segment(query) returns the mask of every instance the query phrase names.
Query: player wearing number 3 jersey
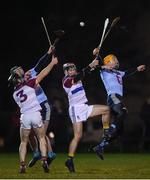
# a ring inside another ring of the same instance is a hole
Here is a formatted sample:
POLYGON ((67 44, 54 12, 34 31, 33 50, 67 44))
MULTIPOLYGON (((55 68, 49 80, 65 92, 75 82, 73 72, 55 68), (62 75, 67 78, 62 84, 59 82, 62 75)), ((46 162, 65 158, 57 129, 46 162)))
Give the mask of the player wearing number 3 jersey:
POLYGON ((48 65, 48 66, 41 71, 37 76, 37 77, 30 80, 27 80, 24 75, 26 75, 25 74, 22 68, 17 66, 16 66, 10 70, 11 74, 9 78, 9 82, 10 80, 14 86, 14 89, 13 98, 20 108, 21 115, 20 120, 21 124, 20 129, 20 135, 21 141, 19 149, 20 163, 20 173, 25 173, 26 166, 25 164, 25 160, 28 140, 31 129, 32 128, 33 128, 37 135, 39 139, 40 148, 42 159, 41 157, 42 162, 42 166, 45 172, 49 172, 47 161, 47 152, 45 136, 45 132, 40 111, 42 109, 37 98, 35 90, 36 88, 39 84, 49 73, 52 69, 54 65, 58 63, 58 62, 57 58, 53 57, 52 56, 52 60, 48 65))
MULTIPOLYGON (((56 157, 56 154, 53 152, 50 140, 46 134, 50 122, 50 118, 51 110, 48 99, 41 86, 39 84, 36 89, 35 89, 37 97, 42 109, 41 112, 42 120, 44 124, 46 142, 47 144, 47 156, 48 154, 47 162, 49 166, 56 157)), ((25 77, 29 79, 36 78, 37 74, 39 74, 42 69, 49 63, 49 59, 51 58, 51 54, 55 53, 55 49, 52 45, 47 52, 46 54, 45 54, 41 57, 33 68, 29 70, 25 73, 25 77)), ((41 153, 40 153, 38 140, 37 135, 33 132, 35 131, 31 130, 29 138, 29 142, 30 146, 33 151, 33 158, 29 161, 28 166, 29 167, 33 167, 40 158, 41 157, 41 153)))

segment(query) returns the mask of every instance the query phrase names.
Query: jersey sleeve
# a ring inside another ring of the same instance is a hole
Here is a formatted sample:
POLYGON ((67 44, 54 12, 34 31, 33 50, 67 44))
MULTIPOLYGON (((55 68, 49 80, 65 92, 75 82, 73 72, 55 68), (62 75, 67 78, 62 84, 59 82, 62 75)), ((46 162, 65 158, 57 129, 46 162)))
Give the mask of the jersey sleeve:
POLYGON ((34 79, 29 80, 27 83, 28 86, 34 88, 35 88, 36 82, 36 78, 32 78, 34 79))
POLYGON ((83 78, 91 74, 94 69, 93 70, 90 66, 86 66, 88 67, 83 68, 80 72, 73 76, 70 76, 66 77, 63 79, 63 83, 64 87, 69 88, 71 87, 73 83, 77 83, 79 81, 85 79, 83 78))
POLYGON ((69 77, 64 77, 62 81, 64 87, 69 88, 72 86, 74 79, 74 77, 68 76, 69 77))
POLYGON ((29 70, 30 72, 30 74, 31 78, 35 78, 37 75, 37 73, 34 68, 33 68, 29 70))
POLYGON ((37 73, 38 74, 46 65, 47 64, 49 63, 50 56, 51 55, 47 53, 45 54, 39 59, 37 63, 34 67, 34 69, 37 73))
POLYGON ((137 68, 132 68, 127 70, 126 69, 124 76, 125 78, 133 75, 134 75, 137 71, 138 73, 137 68))
POLYGON ((83 78, 91 74, 92 72, 92 68, 90 66, 86 66, 88 67, 83 68, 78 74, 74 76, 74 82, 76 82, 80 80, 83 80, 83 78))

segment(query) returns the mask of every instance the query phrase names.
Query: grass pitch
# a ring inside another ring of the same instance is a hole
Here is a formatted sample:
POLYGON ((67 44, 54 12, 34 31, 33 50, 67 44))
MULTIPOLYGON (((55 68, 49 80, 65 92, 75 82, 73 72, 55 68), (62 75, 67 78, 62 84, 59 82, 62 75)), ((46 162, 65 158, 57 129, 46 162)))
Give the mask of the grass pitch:
MULTIPOLYGON (((27 168, 26 174, 18 174, 19 163, 19 159, 18 154, 0 154, 0 178, 3 179, 41 179, 85 179, 106 179, 110 178, 117 179, 117 178, 122 179, 136 179, 140 178, 145 179, 150 179, 150 154, 109 154, 105 153, 105 160, 103 161, 98 158, 95 154, 77 154, 74 160, 76 169, 76 173, 69 173, 67 169, 64 165, 67 155, 63 154, 57 154, 57 157, 51 165, 49 173, 44 173, 41 167, 41 163, 39 160, 35 166, 31 168, 27 168)), ((27 162, 31 159, 31 154, 27 156, 27 162)))

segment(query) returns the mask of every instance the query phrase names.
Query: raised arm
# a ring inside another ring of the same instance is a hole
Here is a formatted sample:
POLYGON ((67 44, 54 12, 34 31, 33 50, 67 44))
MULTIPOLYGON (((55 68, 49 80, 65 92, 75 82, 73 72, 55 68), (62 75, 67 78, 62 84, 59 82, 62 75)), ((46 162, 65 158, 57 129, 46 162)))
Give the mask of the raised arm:
POLYGON ((146 66, 144 65, 139 65, 138 67, 129 69, 130 70, 126 70, 125 73, 124 77, 128 77, 136 73, 137 72, 141 72, 145 70, 146 68, 146 66))
POLYGON ((89 64, 89 65, 84 68, 78 73, 72 76, 68 76, 63 79, 63 83, 65 87, 69 88, 70 87, 75 83, 76 83, 81 80, 83 80, 86 76, 90 75, 93 71, 93 70, 97 69, 101 70, 101 69, 105 67, 100 65, 99 64, 99 60, 95 59, 89 64))
POLYGON ((89 75, 94 71, 92 70, 98 69, 100 70, 106 67, 100 63, 99 58, 98 60, 96 56, 96 59, 95 59, 86 67, 81 70, 74 78, 74 82, 76 82, 80 80, 81 80, 88 75, 89 75))
POLYGON ((91 74, 92 69, 88 64, 88 66, 84 68, 78 73, 74 76, 74 83, 75 83, 80 80, 83 80, 83 78, 90 74, 91 74))
POLYGON ((42 56, 38 61, 36 65, 35 64, 34 69, 38 75, 39 71, 40 73, 41 71, 44 67, 47 63, 48 65, 49 60, 51 56, 51 54, 55 53, 54 52, 54 48, 52 45, 47 52, 47 53, 42 56))
POLYGON ((52 60, 48 65, 48 66, 43 69, 37 76, 36 80, 36 84, 40 83, 50 72, 54 66, 55 65, 59 62, 58 61, 57 57, 52 56, 52 60))
POLYGON ((86 66, 88 67, 84 68, 78 73, 72 76, 68 76, 64 77, 63 81, 63 85, 67 88, 69 88, 74 84, 81 80, 83 80, 83 78, 87 75, 91 73, 91 67, 90 66, 86 66))
POLYGON ((90 65, 92 68, 92 70, 98 69, 99 70, 106 69, 111 70, 114 68, 110 65, 103 65, 103 64, 97 56, 90 64, 90 65))

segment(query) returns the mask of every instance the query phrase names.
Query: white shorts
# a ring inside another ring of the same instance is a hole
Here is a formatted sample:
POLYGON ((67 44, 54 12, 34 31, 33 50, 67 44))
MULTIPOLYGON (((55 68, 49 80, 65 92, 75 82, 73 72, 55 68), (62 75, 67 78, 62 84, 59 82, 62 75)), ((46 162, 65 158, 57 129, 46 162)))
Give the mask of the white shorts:
POLYGON ((28 129, 34 128, 38 128, 42 126, 43 125, 41 113, 38 111, 36 112, 32 112, 24 114, 21 114, 20 120, 20 124, 21 128, 28 129))
POLYGON ((93 105, 81 104, 80 105, 76 105, 72 106, 69 107, 69 115, 72 122, 72 123, 86 121, 89 117, 92 112, 93 108, 93 105))

